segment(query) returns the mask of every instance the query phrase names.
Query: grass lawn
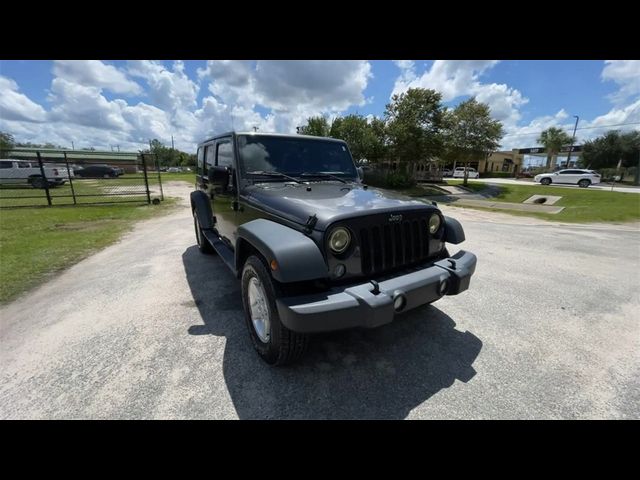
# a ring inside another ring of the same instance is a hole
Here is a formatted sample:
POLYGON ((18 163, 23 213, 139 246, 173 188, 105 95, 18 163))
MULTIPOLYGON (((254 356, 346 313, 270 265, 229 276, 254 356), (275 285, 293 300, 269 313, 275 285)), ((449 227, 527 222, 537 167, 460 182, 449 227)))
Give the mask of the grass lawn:
POLYGON ((135 206, 131 205, 89 206, 16 209, 0 209, 0 303, 5 303, 21 293, 44 281, 53 274, 74 264, 108 245, 113 243, 137 221, 166 213, 171 210, 175 202, 168 198, 160 205, 135 206))
MULTIPOLYGON (((125 174, 117 178, 95 179, 77 177, 73 179, 73 189, 78 204, 128 202, 147 203, 144 175, 140 173, 136 174, 125 174)), ((29 206, 47 206, 46 190, 38 189, 26 185, 0 185, 0 207, 29 206)), ((67 181, 64 185, 50 188, 49 191, 53 205, 73 205, 71 184, 67 181)), ((163 182, 179 180, 195 184, 195 173, 161 173, 161 178, 163 182)), ((160 196, 158 177, 158 172, 148 172, 148 181, 152 199, 160 196)))
MULTIPOLYGON (((554 221, 581 223, 599 222, 614 223, 636 221, 640 220, 640 194, 606 191, 587 188, 552 188, 539 185, 512 185, 500 184, 498 195, 489 199, 494 201, 520 203, 534 194, 560 196, 564 197, 553 205, 565 207, 563 211, 557 214, 518 212, 503 210, 498 210, 501 212, 536 217, 554 221)), ((486 186, 481 182, 469 182, 469 187, 475 191, 481 190, 486 186)), ((457 184, 462 182, 449 181, 450 184, 457 184)))

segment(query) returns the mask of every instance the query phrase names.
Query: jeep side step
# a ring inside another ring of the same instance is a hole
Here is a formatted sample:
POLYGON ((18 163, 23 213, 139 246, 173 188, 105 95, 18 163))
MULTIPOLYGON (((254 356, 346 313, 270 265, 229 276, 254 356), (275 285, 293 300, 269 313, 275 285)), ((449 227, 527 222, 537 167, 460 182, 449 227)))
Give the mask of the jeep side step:
POLYGON ((212 230, 203 230, 202 232, 207 241, 211 244, 225 264, 231 269, 234 275, 236 271, 235 266, 235 254, 223 241, 219 239, 217 233, 212 230))

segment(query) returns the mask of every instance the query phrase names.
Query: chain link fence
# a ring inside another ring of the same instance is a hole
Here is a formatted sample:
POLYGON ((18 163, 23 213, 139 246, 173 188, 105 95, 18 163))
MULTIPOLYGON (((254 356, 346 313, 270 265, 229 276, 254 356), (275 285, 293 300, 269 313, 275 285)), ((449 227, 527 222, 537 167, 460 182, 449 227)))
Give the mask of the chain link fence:
POLYGON ((69 151, 45 149, 22 149, 0 152, 0 208, 127 203, 135 204, 156 203, 164 199, 158 161, 154 154, 115 152, 69 151))

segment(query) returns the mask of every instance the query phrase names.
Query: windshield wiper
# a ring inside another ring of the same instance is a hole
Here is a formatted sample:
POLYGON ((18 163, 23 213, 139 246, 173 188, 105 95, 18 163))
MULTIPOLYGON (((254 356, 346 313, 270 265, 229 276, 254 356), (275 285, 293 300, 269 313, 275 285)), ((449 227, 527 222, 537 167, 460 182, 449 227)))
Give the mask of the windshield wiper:
MULTIPOLYGON (((297 176, 302 177, 310 177, 329 178, 340 181, 340 182, 345 183, 349 183, 344 179, 342 178, 332 174, 324 172, 304 172, 300 174, 297 176)), ((344 172, 338 172, 341 173, 346 173, 344 172)))
POLYGON ((305 183, 294 177, 284 174, 280 172, 272 171, 250 171, 245 173, 252 175, 259 175, 275 177, 283 177, 288 179, 297 183, 305 183))

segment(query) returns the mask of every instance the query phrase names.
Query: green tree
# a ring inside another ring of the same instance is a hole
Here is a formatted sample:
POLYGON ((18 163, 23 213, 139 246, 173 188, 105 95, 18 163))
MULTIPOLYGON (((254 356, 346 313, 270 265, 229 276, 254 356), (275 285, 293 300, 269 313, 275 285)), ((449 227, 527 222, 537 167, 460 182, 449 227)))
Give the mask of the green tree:
POLYGON ((181 158, 180 153, 178 150, 167 147, 161 142, 157 139, 153 139, 150 143, 150 153, 156 155, 160 166, 177 166, 181 164, 181 158))
POLYGON ((401 94, 394 94, 390 103, 386 105, 385 116, 386 127, 385 131, 389 141, 392 154, 406 167, 411 166, 418 162, 437 157, 442 153, 443 147, 442 130, 444 126, 445 111, 441 103, 441 94, 432 89, 412 88, 401 94))
POLYGON ((0 132, 0 158, 7 158, 9 153, 15 146, 15 140, 12 134, 4 132, 0 132))
POLYGON ((478 161, 485 157, 491 152, 498 148, 503 134, 503 128, 501 122, 492 118, 489 106, 472 98, 460 103, 454 110, 447 112, 445 138, 446 145, 444 156, 451 160, 461 161, 465 164, 464 185, 468 183, 468 173, 466 169, 471 161, 478 161))
POLYGON ((624 167, 636 167, 636 173, 635 184, 640 183, 638 178, 640 174, 640 132, 636 131, 621 133, 617 130, 613 130, 595 139, 585 142, 582 155, 580 162, 581 165, 591 169, 616 168, 619 162, 624 167))
POLYGON ((298 133, 300 134, 316 136, 329 137, 331 127, 326 117, 322 116, 317 116, 315 117, 309 117, 307 121, 307 125, 299 128, 298 133))
POLYGON ((571 146, 572 142, 572 137, 567 134, 566 132, 559 128, 551 127, 542 132, 536 141, 545 147, 547 154, 547 158, 546 169, 551 168, 552 158, 560 152, 565 147, 571 146))
POLYGON ((372 137, 372 142, 370 146, 370 151, 368 152, 367 159, 371 162, 378 162, 382 159, 386 158, 389 150, 386 125, 384 120, 376 117, 374 117, 370 123, 370 129, 372 137))
POLYGON ((365 117, 358 115, 347 115, 349 116, 336 118, 332 124, 329 136, 346 141, 354 159, 357 162, 365 159, 369 159, 373 152, 374 145, 376 141, 375 134, 371 126, 365 117))

